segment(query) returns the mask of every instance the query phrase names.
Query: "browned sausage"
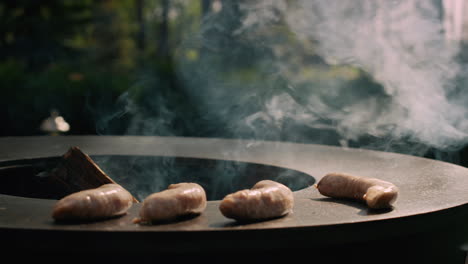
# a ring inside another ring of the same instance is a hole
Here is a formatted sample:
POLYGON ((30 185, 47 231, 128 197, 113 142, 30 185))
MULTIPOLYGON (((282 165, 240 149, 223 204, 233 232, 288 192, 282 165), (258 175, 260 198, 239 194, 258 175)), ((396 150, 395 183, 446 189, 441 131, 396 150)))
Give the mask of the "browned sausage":
POLYGON ((392 204, 396 199, 398 195, 398 188, 392 183, 374 178, 370 178, 340 173, 329 173, 320 180, 316 186, 321 194, 329 197, 338 198, 350 198, 365 201, 369 208, 390 208, 392 204))
POLYGON ((57 220, 91 220, 111 217, 125 214, 132 204, 133 198, 130 193, 118 184, 106 184, 94 189, 86 190, 74 193, 63 198, 56 203, 53 209, 52 217, 57 220))
POLYGON ((207 203, 205 190, 201 186, 195 183, 180 183, 169 185, 168 189, 157 193, 153 193, 145 199, 139 212, 140 218, 134 220, 135 223, 144 222, 148 223, 154 221, 162 221, 171 220, 184 215, 196 215, 202 213, 206 207, 207 203))
POLYGON ((242 190, 228 195, 223 199, 219 207, 220 211, 224 216, 238 220, 250 221, 251 220, 259 220, 273 218, 283 216, 291 212, 293 208, 294 202, 292 191, 284 185, 270 180, 262 180, 254 185, 251 189, 242 190))

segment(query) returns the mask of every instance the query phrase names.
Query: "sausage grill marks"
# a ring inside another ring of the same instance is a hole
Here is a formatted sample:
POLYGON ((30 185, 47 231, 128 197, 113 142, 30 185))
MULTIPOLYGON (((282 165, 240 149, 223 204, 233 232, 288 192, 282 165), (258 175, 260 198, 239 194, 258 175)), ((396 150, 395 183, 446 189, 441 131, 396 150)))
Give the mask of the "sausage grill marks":
POLYGON ((392 183, 374 178, 361 177, 342 173, 330 173, 326 175, 315 185, 322 195, 335 198, 350 198, 363 201, 367 204, 368 207, 373 209, 386 208, 391 208, 398 195, 398 188, 392 183))

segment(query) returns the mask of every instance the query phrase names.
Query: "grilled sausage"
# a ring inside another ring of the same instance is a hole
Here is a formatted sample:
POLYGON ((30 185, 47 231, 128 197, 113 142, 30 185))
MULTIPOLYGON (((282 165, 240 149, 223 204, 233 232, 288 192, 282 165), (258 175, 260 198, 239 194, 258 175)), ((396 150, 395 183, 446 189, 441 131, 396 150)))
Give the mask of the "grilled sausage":
POLYGON ((291 212, 294 204, 294 200, 292 192, 289 188, 282 184, 269 180, 262 180, 257 183, 250 189, 243 190, 227 195, 222 201, 219 207, 220 211, 224 216, 238 220, 244 221, 261 220, 283 216, 291 212))
POLYGON ((147 223, 155 221, 163 221, 172 220, 178 217, 189 215, 194 215, 201 214, 206 207, 207 203, 206 194, 203 188, 199 185, 195 183, 180 183, 169 185, 168 189, 157 193, 153 193, 144 200, 139 213, 140 218, 134 220, 135 223, 145 222, 147 223))
POLYGON ((329 197, 338 198, 351 198, 363 201, 365 201, 368 207, 376 209, 379 208, 390 208, 392 204, 396 199, 398 195, 398 188, 392 183, 374 178, 361 177, 342 173, 329 173, 320 180, 316 186, 321 194, 329 197))
POLYGON ((97 188, 78 192, 69 195, 63 198, 56 203, 53 209, 52 216, 55 220, 92 220, 106 218, 125 214, 132 204, 133 198, 130 193, 118 184, 106 184, 97 188))

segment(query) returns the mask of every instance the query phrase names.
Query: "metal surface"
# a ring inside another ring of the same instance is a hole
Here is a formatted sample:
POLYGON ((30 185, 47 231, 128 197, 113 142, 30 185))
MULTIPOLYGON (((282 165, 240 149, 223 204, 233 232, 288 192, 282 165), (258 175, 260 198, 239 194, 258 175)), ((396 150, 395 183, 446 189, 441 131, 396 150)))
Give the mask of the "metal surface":
POLYGON ((55 224, 50 215, 54 200, 37 199, 0 195, 0 232, 16 239, 16 243, 30 244, 35 247, 65 247, 61 242, 64 237, 79 243, 84 239, 93 243, 81 247, 93 247, 98 242, 100 247, 125 248, 125 244, 116 241, 133 241, 132 245, 140 249, 149 248, 170 251, 176 247, 191 250, 226 248, 238 248, 281 247, 276 238, 281 237, 289 246, 320 245, 364 241, 421 232, 448 224, 449 216, 465 217, 468 203, 468 169, 448 163, 404 155, 357 149, 346 149, 319 145, 216 139, 162 137, 116 136, 69 136, 65 137, 22 137, 0 138, 0 163, 6 164, 10 161, 61 156, 71 146, 78 146, 89 155, 147 155, 232 160, 278 166, 293 169, 312 175, 318 180, 326 173, 336 171, 377 178, 392 182, 399 187, 400 193, 393 210, 381 211, 370 211, 362 203, 325 198, 312 186, 294 193, 295 199, 294 213, 283 218, 261 222, 240 224, 221 215, 218 209, 219 201, 209 201, 207 209, 201 216, 177 222, 150 226, 133 224, 132 219, 137 215, 140 205, 135 203, 127 215, 118 218, 89 223, 55 224))

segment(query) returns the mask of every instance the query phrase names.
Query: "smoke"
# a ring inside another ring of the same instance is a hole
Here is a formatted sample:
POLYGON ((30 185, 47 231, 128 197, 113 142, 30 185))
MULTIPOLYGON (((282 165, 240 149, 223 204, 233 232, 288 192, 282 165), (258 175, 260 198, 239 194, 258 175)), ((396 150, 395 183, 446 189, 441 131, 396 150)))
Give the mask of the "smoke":
POLYGON ((466 70, 458 60, 459 49, 445 38, 441 5, 437 1, 417 0, 363 0, 349 1, 327 0, 266 0, 262 1, 215 1, 218 7, 205 17, 197 31, 183 33, 173 55, 174 81, 168 82, 156 76, 144 75, 143 81, 119 99, 119 111, 102 119, 104 127, 122 117, 130 120, 124 133, 129 134, 220 137, 301 142, 353 146, 422 155, 429 149, 449 151, 464 147, 468 138, 467 106, 468 99, 464 92, 462 76, 466 70), (153 91, 144 95, 140 89, 142 85, 153 91), (136 104, 134 99, 139 96, 143 99, 143 105, 136 104))
POLYGON ((298 8, 288 14, 287 19, 291 29, 302 39, 316 39, 319 54, 330 63, 356 65, 368 73, 383 86, 383 94, 356 101, 351 105, 342 107, 341 111, 321 113, 334 120, 338 131, 343 130, 347 132, 339 134, 345 138, 356 138, 362 135, 368 134, 381 138, 390 138, 395 141, 404 139, 445 150, 462 146, 466 142, 467 110, 463 103, 452 100, 447 96, 455 89, 455 79, 460 71, 460 66, 454 59, 458 52, 445 41, 440 14, 440 8, 431 1, 373 1, 362 0, 353 2, 323 1, 298 1, 298 8), (382 96, 388 99, 382 101, 382 96))
POLYGON ((362 0, 356 1, 302 0, 292 2, 277 0, 265 1, 243 1, 237 6, 223 6, 223 15, 216 14, 206 20, 197 41, 204 53, 194 68, 180 62, 178 70, 187 88, 197 94, 200 109, 208 120, 224 120, 235 137, 252 137, 258 139, 281 140, 321 143, 334 143, 422 155, 430 148, 446 151, 454 150, 466 144, 468 127, 466 101, 457 78, 462 74, 463 68, 455 59, 459 51, 445 39, 440 5, 433 1, 418 0, 398 1, 386 1, 362 0), (251 70, 251 78, 229 78, 232 70, 239 66, 239 60, 243 60, 243 67, 251 70))
MULTIPOLYGON (((460 48, 446 39, 443 26, 442 7, 434 1, 420 0, 358 0, 350 1, 328 0, 254 0, 250 1, 216 1, 218 9, 205 16, 198 30, 183 33, 172 55, 174 73, 169 79, 150 70, 141 73, 140 81, 120 97, 113 108, 104 110, 104 115, 97 121, 101 133, 111 133, 116 126, 123 134, 144 135, 243 138, 259 140, 287 141, 359 147, 424 156, 431 149, 437 158, 455 161, 451 153, 461 148, 468 142, 468 94, 465 90, 467 67, 459 60, 460 48)), ((123 169, 103 160, 101 165, 110 171, 140 173, 134 187, 142 198, 148 193, 164 189, 168 183, 181 181, 180 175, 191 175, 193 168, 179 168, 172 158, 157 162, 149 158, 141 160, 130 159, 123 169)), ((232 187, 234 176, 242 174, 250 175, 244 166, 231 167, 222 163, 215 166, 225 177, 200 181, 207 186, 214 186, 214 193, 223 193, 225 187, 232 187)), ((242 155, 243 148, 226 150, 226 156, 242 155)), ((202 170, 200 175, 209 174, 202 170)), ((122 181, 131 180, 123 177, 122 181)))

